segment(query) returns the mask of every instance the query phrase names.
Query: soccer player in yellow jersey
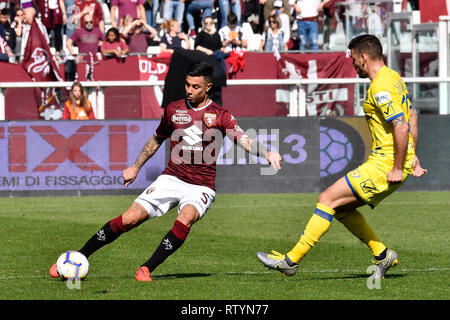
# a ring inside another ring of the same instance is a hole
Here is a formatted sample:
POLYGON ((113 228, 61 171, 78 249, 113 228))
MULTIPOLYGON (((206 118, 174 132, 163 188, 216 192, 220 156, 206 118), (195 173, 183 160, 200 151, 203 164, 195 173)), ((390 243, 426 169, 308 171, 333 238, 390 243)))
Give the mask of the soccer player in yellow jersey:
POLYGON ((405 83, 397 72, 387 67, 383 61, 381 44, 377 37, 370 35, 363 35, 353 38, 348 46, 353 60, 353 66, 361 78, 370 78, 371 82, 363 104, 365 115, 373 141, 370 155, 365 163, 338 180, 319 195, 317 206, 298 242, 286 255, 274 251, 270 254, 258 252, 257 257, 265 266, 291 276, 296 273, 299 262, 319 240, 328 229, 334 217, 371 249, 376 267, 374 278, 382 278, 388 270, 398 262, 398 256, 396 252, 387 248, 367 223, 362 214, 356 209, 366 204, 373 208, 386 197, 400 187, 410 174, 420 178, 428 171, 422 168, 415 152, 417 147, 418 135, 417 115, 411 107, 405 83))

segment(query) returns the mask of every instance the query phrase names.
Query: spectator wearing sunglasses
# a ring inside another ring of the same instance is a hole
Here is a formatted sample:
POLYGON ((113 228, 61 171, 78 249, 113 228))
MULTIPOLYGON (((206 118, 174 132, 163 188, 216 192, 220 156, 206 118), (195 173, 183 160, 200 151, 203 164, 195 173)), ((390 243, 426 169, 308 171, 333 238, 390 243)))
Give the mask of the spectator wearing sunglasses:
POLYGON ((76 29, 82 27, 84 24, 85 18, 87 15, 91 15, 93 20, 93 27, 98 27, 103 34, 105 31, 103 16, 103 12, 101 6, 99 2, 95 0, 81 0, 80 2, 76 1, 75 4, 73 15, 71 19, 71 27, 76 29))
POLYGON ((280 51, 287 51, 288 49, 287 43, 285 40, 284 33, 281 28, 281 21, 279 17, 275 13, 268 18, 269 28, 263 33, 260 45, 259 51, 273 52, 280 51))
POLYGON ((95 54, 98 52, 100 47, 105 39, 104 35, 98 27, 94 27, 93 22, 93 16, 89 14, 84 17, 84 27, 76 30, 72 35, 67 41, 67 48, 72 55, 76 54, 75 53, 73 46, 74 45, 78 46, 78 50, 77 61, 82 61, 85 59, 86 55, 90 53, 95 54))

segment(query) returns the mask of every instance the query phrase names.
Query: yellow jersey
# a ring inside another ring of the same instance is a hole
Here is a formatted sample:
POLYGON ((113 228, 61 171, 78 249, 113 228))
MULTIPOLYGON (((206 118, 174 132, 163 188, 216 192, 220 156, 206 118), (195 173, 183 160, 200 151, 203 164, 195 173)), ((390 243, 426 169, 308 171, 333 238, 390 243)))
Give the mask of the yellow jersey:
MULTIPOLYGON (((411 115, 410 114, 411 105, 406 86, 403 80, 397 72, 383 65, 372 81, 365 98, 363 105, 365 116, 372 138, 371 153, 368 160, 382 160, 387 171, 391 170, 393 166, 394 156, 394 143, 393 126, 389 122, 402 115, 409 124, 411 115)), ((415 153, 412 135, 409 134, 408 148, 404 164, 404 172, 412 174, 412 164, 415 153)))

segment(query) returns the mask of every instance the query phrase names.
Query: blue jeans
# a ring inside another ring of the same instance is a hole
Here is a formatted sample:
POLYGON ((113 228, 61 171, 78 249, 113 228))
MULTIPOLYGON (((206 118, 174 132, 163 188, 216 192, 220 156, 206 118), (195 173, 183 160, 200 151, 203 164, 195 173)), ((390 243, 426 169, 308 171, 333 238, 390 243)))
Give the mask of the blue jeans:
POLYGON ((194 14, 203 10, 202 19, 203 17, 202 21, 206 16, 211 16, 214 3, 214 0, 193 0, 188 6, 186 12, 186 18, 188 25, 189 29, 195 29, 194 14))
POLYGON ((298 33, 300 42, 299 47, 300 50, 306 50, 306 46, 308 42, 310 45, 310 50, 318 50, 318 25, 317 21, 313 21, 297 20, 298 28, 298 33))
POLYGON ((174 18, 178 21, 180 25, 180 29, 182 29, 183 18, 185 6, 185 2, 183 2, 175 0, 170 0, 166 2, 164 2, 164 12, 163 17, 164 21, 174 18))
POLYGON ((219 9, 220 15, 220 25, 219 29, 227 25, 227 21, 228 13, 230 9, 230 5, 231 5, 231 9, 236 15, 238 20, 237 25, 241 25, 241 5, 240 0, 235 0, 235 2, 231 4, 231 0, 218 0, 219 9))
MULTIPOLYGON (((75 1, 76 0, 65 0, 64 2, 66 10, 67 18, 67 22, 65 30, 67 39, 72 35, 77 28, 77 27, 76 23, 72 23, 71 21, 73 13, 74 13, 75 1)), ((64 32, 64 28, 62 28, 62 32, 64 32)))
POLYGON ((152 0, 152 5, 151 10, 146 10, 146 14, 147 24, 153 27, 154 28, 156 28, 156 21, 157 15, 159 8, 159 0, 152 0))

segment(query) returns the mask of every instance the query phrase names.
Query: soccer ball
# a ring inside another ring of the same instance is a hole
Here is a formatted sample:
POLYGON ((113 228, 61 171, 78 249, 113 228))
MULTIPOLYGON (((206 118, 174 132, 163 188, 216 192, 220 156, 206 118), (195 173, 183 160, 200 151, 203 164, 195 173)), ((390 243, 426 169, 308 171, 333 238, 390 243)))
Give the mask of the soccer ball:
POLYGON ((81 253, 77 251, 67 251, 61 255, 58 259, 56 264, 57 266, 57 271, 60 277, 65 280, 68 279, 78 279, 80 280, 85 278, 88 272, 89 268, 89 263, 86 257, 81 253))

